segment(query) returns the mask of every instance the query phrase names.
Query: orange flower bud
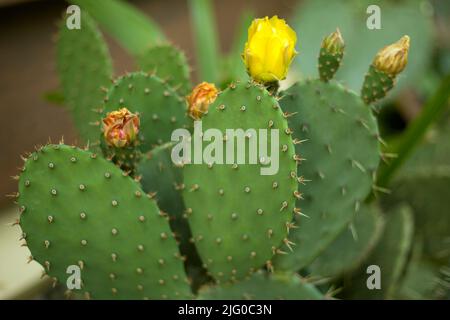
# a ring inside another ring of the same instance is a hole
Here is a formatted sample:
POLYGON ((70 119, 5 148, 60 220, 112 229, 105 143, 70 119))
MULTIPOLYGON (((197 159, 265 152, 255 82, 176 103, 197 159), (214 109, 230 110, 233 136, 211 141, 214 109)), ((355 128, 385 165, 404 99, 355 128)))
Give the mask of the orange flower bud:
POLYGON ((210 104, 214 102, 218 94, 218 91, 214 84, 209 83, 205 82, 202 82, 194 88, 190 95, 186 98, 188 105, 188 112, 191 117, 196 120, 200 119, 204 113, 206 113, 210 104))
POLYGON ((105 140, 109 146, 113 146, 118 148, 122 148, 127 146, 136 141, 139 130, 140 121, 138 115, 132 113, 126 108, 122 108, 119 110, 108 113, 106 117, 102 120, 103 126, 103 132, 105 140))

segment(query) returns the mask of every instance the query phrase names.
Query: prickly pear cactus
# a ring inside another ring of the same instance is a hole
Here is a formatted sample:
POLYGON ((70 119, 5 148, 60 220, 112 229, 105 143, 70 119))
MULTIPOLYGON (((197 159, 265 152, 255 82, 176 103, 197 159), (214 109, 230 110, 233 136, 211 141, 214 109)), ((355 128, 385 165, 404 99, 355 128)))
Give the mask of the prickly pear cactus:
POLYGON ((436 299, 443 298, 439 283, 439 268, 431 263, 426 261, 414 260, 409 263, 407 272, 395 297, 399 299, 418 300, 436 299))
MULTIPOLYGON (((220 94, 214 103, 210 105, 208 113, 202 118, 203 132, 212 127, 218 129, 224 134, 226 129, 263 129, 279 129, 279 170, 273 175, 261 175, 260 169, 265 167, 258 158, 258 164, 227 164, 219 165, 206 163, 186 166, 184 171, 185 183, 184 198, 189 221, 198 251, 208 271, 218 281, 239 280, 252 273, 266 264, 270 268, 273 254, 288 251, 293 245, 286 237, 293 226, 291 222, 295 209, 295 200, 302 195, 297 190, 298 179, 296 168, 296 157, 291 136, 291 132, 276 100, 261 86, 250 83, 237 83, 232 85, 220 94)), ((227 142, 234 138, 220 136, 216 142, 224 147, 225 154, 227 142)), ((272 142, 269 137, 267 150, 271 150, 272 142)), ((248 143, 246 143, 246 159, 249 158, 248 143)), ((251 136, 247 135, 246 140, 250 140, 251 136)))
POLYGON ((359 96, 333 81, 325 83, 319 80, 311 80, 295 85, 282 94, 281 106, 283 111, 291 115, 288 119, 290 127, 294 129, 293 137, 300 141, 306 141, 296 146, 298 152, 305 160, 301 166, 301 174, 309 181, 305 190, 304 200, 299 200, 297 206, 301 207, 303 212, 311 218, 302 219, 302 227, 293 231, 288 238, 297 244, 293 254, 277 257, 276 266, 286 269, 298 270, 312 262, 342 231, 351 221, 358 212, 365 198, 370 192, 374 183, 372 177, 378 166, 380 157, 379 138, 377 123, 370 109, 359 96))
POLYGON ((324 278, 337 278, 354 270, 359 267, 377 243, 382 233, 384 226, 384 219, 379 208, 375 205, 369 206, 363 204, 361 209, 356 215, 354 219, 351 223, 325 251, 320 254, 308 268, 310 275, 318 276, 324 278))
POLYGON ((338 29, 333 33, 323 39, 318 59, 319 63, 318 67, 319 71, 319 76, 322 81, 327 82, 334 77, 340 66, 344 55, 344 43, 341 35, 339 29, 338 29))
POLYGON ((20 224, 23 231, 23 235, 35 259, 45 268, 45 272, 56 281, 65 283, 68 276, 65 270, 73 264, 81 269, 81 289, 86 298, 105 299, 139 299, 190 298, 190 292, 179 252, 165 216, 161 214, 154 201, 148 198, 137 183, 112 164, 93 153, 61 144, 62 145, 47 145, 29 156, 25 163, 19 182, 19 203, 21 210, 20 224))
POLYGON ((399 176, 393 184, 392 189, 392 194, 384 199, 385 205, 389 206, 402 201, 407 202, 414 210, 414 215, 417 226, 416 233, 423 238, 424 244, 424 250, 426 254, 437 261, 446 262, 450 257, 449 237, 450 235, 450 218, 449 214, 450 202, 448 195, 450 191, 450 167, 438 167, 418 170, 414 173, 399 176))
MULTIPOLYGON (((220 93, 213 83, 202 82, 185 98, 191 86, 186 58, 181 51, 167 43, 149 46, 103 17, 98 6, 84 0, 95 16, 132 51, 144 71, 129 73, 107 84, 113 72, 106 46, 93 20, 83 11, 81 30, 69 30, 62 25, 58 41, 58 66, 64 95, 83 140, 101 147, 104 157, 62 143, 47 145, 27 156, 19 179, 19 192, 15 195, 20 206, 20 225, 33 259, 40 263, 55 283, 68 283, 68 266, 80 271, 80 279, 70 293, 96 299, 187 299, 198 293, 198 299, 318 299, 331 298, 298 275, 343 281, 345 289, 340 296, 350 298, 390 298, 409 294, 411 288, 426 292, 431 288, 416 279, 418 263, 410 268, 405 282, 401 283, 411 249, 413 230, 412 214, 408 206, 395 207, 384 220, 378 208, 364 203, 370 192, 377 189, 374 179, 381 156, 379 134, 372 103, 385 96, 408 61, 409 37, 405 36, 397 43, 384 48, 378 53, 365 77, 360 97, 332 78, 343 74, 344 41, 339 29, 323 39, 318 59, 319 79, 303 81, 282 92, 278 91, 296 54, 296 34, 283 19, 276 17, 255 19, 250 27, 242 55, 250 81, 234 83, 220 93), (187 140, 190 160, 175 163, 172 156, 177 145, 169 142, 176 128, 194 136, 187 140), (381 266, 382 291, 367 291, 367 264, 381 266)), ((424 239, 425 253, 440 263, 447 260, 448 247, 434 247, 448 235, 439 201, 409 190, 418 181, 436 196, 448 187, 449 170, 445 162, 443 167, 432 168, 433 180, 427 180, 415 169, 412 182, 401 179, 391 199, 407 200, 416 210, 437 212, 439 226, 421 220, 417 234, 424 239)), ((153 27, 124 4, 114 2, 106 11, 114 16, 123 11, 133 28, 144 25, 147 36, 153 27)), ((342 29, 348 31, 352 24, 349 19, 342 29)), ((353 87, 357 80, 347 83, 353 87)))
POLYGON ((189 227, 186 220, 183 216, 185 209, 181 193, 183 186, 183 173, 182 168, 174 164, 171 159, 172 143, 167 143, 152 150, 144 155, 138 167, 138 173, 141 177, 141 182, 143 190, 148 193, 156 200, 158 207, 169 215, 170 222, 174 231, 178 236, 182 243, 189 243, 190 235, 189 227))
POLYGON ((153 147, 169 141, 173 130, 187 126, 186 108, 185 103, 183 98, 179 96, 175 90, 167 85, 166 82, 155 75, 142 72, 137 72, 128 74, 114 81, 105 98, 105 102, 102 110, 103 116, 107 113, 118 109, 122 107, 127 107, 131 112, 139 114, 142 129, 140 135, 140 148, 142 152, 146 152, 152 149, 153 147))
POLYGON ((400 205, 387 214, 385 228, 379 242, 364 263, 354 275, 344 279, 344 289, 342 295, 343 298, 356 299, 393 299, 400 285, 412 247, 413 233, 414 229, 412 211, 407 205, 400 205), (381 274, 379 278, 381 287, 379 290, 369 290, 367 285, 368 281, 368 277, 367 268, 370 266, 379 266, 381 274))
POLYGON ((203 300, 293 300, 320 300, 326 298, 321 292, 312 285, 308 283, 297 275, 288 273, 284 274, 269 274, 262 272, 258 272, 251 276, 251 278, 238 283, 212 287, 205 287, 200 290, 198 299, 203 300))
POLYGON ((161 79, 167 82, 168 85, 175 89, 177 89, 180 95, 186 95, 190 87, 189 72, 190 72, 186 57, 182 51, 169 44, 164 44, 151 47, 144 52, 139 58, 139 62, 140 68, 146 72, 153 73, 153 72, 161 79))
POLYGON ((405 164, 391 186, 391 194, 382 199, 383 206, 391 207, 400 202, 407 202, 414 210, 414 216, 416 223, 416 236, 423 238, 424 255, 442 263, 446 263, 450 257, 449 237, 450 223, 450 199, 446 196, 450 191, 450 174, 449 155, 450 145, 448 141, 450 130, 448 127, 433 132, 423 144, 419 146, 415 153, 405 164))
POLYGON ((98 121, 99 116, 93 110, 101 108, 103 96, 102 87, 109 86, 110 80, 112 76, 112 62, 105 42, 95 23, 86 11, 81 16, 81 29, 70 30, 66 27, 65 20, 60 27, 57 43, 57 65, 63 93, 64 99, 72 113, 74 122, 82 139, 86 142, 97 143, 100 132, 98 127, 93 125, 98 121))
MULTIPOLYGON (((302 228, 291 233, 289 239, 299 244, 292 255, 277 258, 276 266, 290 270, 298 270, 308 265, 332 243, 353 218, 372 189, 377 189, 374 179, 382 153, 379 144, 383 141, 380 137, 376 120, 372 113, 374 106, 370 104, 386 94, 392 87, 383 88, 383 94, 378 96, 375 91, 372 98, 361 97, 329 78, 335 73, 323 72, 323 54, 319 54, 319 72, 322 80, 307 80, 296 84, 281 94, 281 106, 288 118, 290 127, 294 129, 294 138, 300 141, 308 141, 296 146, 296 151, 306 160, 302 173, 307 180, 312 180, 305 192, 305 201, 296 204, 303 207, 303 211, 312 218, 303 221, 302 228)), ((409 37, 405 35, 397 42, 381 49, 376 56, 370 68, 376 66, 377 70, 384 70, 391 76, 393 81, 398 74, 403 71, 408 61, 409 37)), ((325 50, 332 51, 340 56, 328 56, 341 62, 345 42, 337 30, 323 40, 321 52, 325 50)), ((382 85, 376 75, 369 72, 365 79, 362 91, 374 89, 367 84, 382 85)), ((335 61, 334 69, 340 65, 335 61)))
POLYGON ((190 228, 187 219, 186 209, 182 197, 182 191, 184 187, 183 169, 172 162, 171 155, 173 143, 167 143, 152 150, 145 155, 138 166, 137 173, 141 178, 141 182, 143 190, 148 193, 155 199, 158 206, 161 210, 168 214, 170 225, 178 242, 180 251, 184 258, 187 275, 192 281, 192 287, 196 288, 206 281, 206 271, 202 268, 202 264, 194 244, 190 228))

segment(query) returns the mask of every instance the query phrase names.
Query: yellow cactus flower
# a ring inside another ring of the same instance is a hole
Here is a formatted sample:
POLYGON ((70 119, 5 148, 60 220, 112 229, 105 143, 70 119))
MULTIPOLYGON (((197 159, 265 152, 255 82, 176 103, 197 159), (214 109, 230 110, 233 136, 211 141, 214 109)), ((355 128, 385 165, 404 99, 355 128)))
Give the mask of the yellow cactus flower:
POLYGON ((410 40, 409 36, 405 35, 400 40, 395 43, 385 47, 378 52, 374 60, 373 64, 376 69, 384 72, 392 76, 396 76, 398 74, 403 71, 407 64, 408 60, 408 53, 410 45, 410 40))
POLYGON ((249 74, 255 81, 263 83, 269 83, 285 79, 290 65, 293 59, 297 53, 295 49, 297 38, 295 31, 282 19, 279 19, 276 15, 271 18, 266 17, 253 20, 248 30, 248 38, 242 56, 249 74))
POLYGON ((103 132, 106 143, 110 146, 121 148, 125 147, 131 144, 136 141, 139 130, 140 122, 138 115, 130 112, 127 108, 122 108, 119 110, 108 113, 104 119, 102 119, 103 128, 103 132))
POLYGON ((188 106, 188 113, 193 119, 197 120, 201 118, 203 114, 207 112, 209 105, 214 102, 218 94, 218 91, 214 84, 209 83, 205 82, 202 82, 194 88, 190 95, 186 98, 188 106))

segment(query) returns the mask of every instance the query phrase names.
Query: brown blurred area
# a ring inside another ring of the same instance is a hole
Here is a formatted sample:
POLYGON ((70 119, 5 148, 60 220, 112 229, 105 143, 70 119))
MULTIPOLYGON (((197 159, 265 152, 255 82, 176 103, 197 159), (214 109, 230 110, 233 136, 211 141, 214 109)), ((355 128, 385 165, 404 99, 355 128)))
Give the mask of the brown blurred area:
MULTIPOLYGON (((34 150, 34 146, 45 143, 50 139, 57 142, 62 136, 67 143, 77 143, 77 137, 68 112, 62 107, 53 105, 45 101, 43 97, 46 92, 55 90, 58 86, 58 79, 55 66, 55 54, 53 38, 56 32, 56 22, 68 4, 63 1, 53 0, 0 0, 0 106, 1 110, 0 139, 0 208, 13 203, 6 195, 17 191, 16 182, 11 179, 17 172, 22 163, 20 154, 34 150)), ((156 21, 171 41, 185 51, 194 70, 193 75, 195 81, 195 61, 193 40, 188 9, 186 0, 135 0, 130 2, 156 21)), ((237 30, 242 11, 250 8, 258 16, 278 14, 283 17, 289 16, 296 3, 296 0, 250 0, 246 1, 236 0, 215 0, 215 10, 222 51, 227 51, 237 30)), ((135 70, 133 60, 119 45, 106 35, 113 61, 116 75, 135 70)))

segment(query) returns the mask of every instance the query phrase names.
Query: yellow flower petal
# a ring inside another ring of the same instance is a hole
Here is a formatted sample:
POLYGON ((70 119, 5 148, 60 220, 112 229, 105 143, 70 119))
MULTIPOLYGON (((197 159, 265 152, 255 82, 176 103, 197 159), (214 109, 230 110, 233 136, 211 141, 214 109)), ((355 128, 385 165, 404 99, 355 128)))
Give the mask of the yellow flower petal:
POLYGON ((271 18, 266 17, 253 20, 248 30, 248 39, 246 43, 242 57, 250 76, 256 81, 265 83, 282 80, 286 77, 290 65, 297 53, 295 49, 297 38, 295 31, 291 29, 283 19, 279 19, 276 15, 271 18))

